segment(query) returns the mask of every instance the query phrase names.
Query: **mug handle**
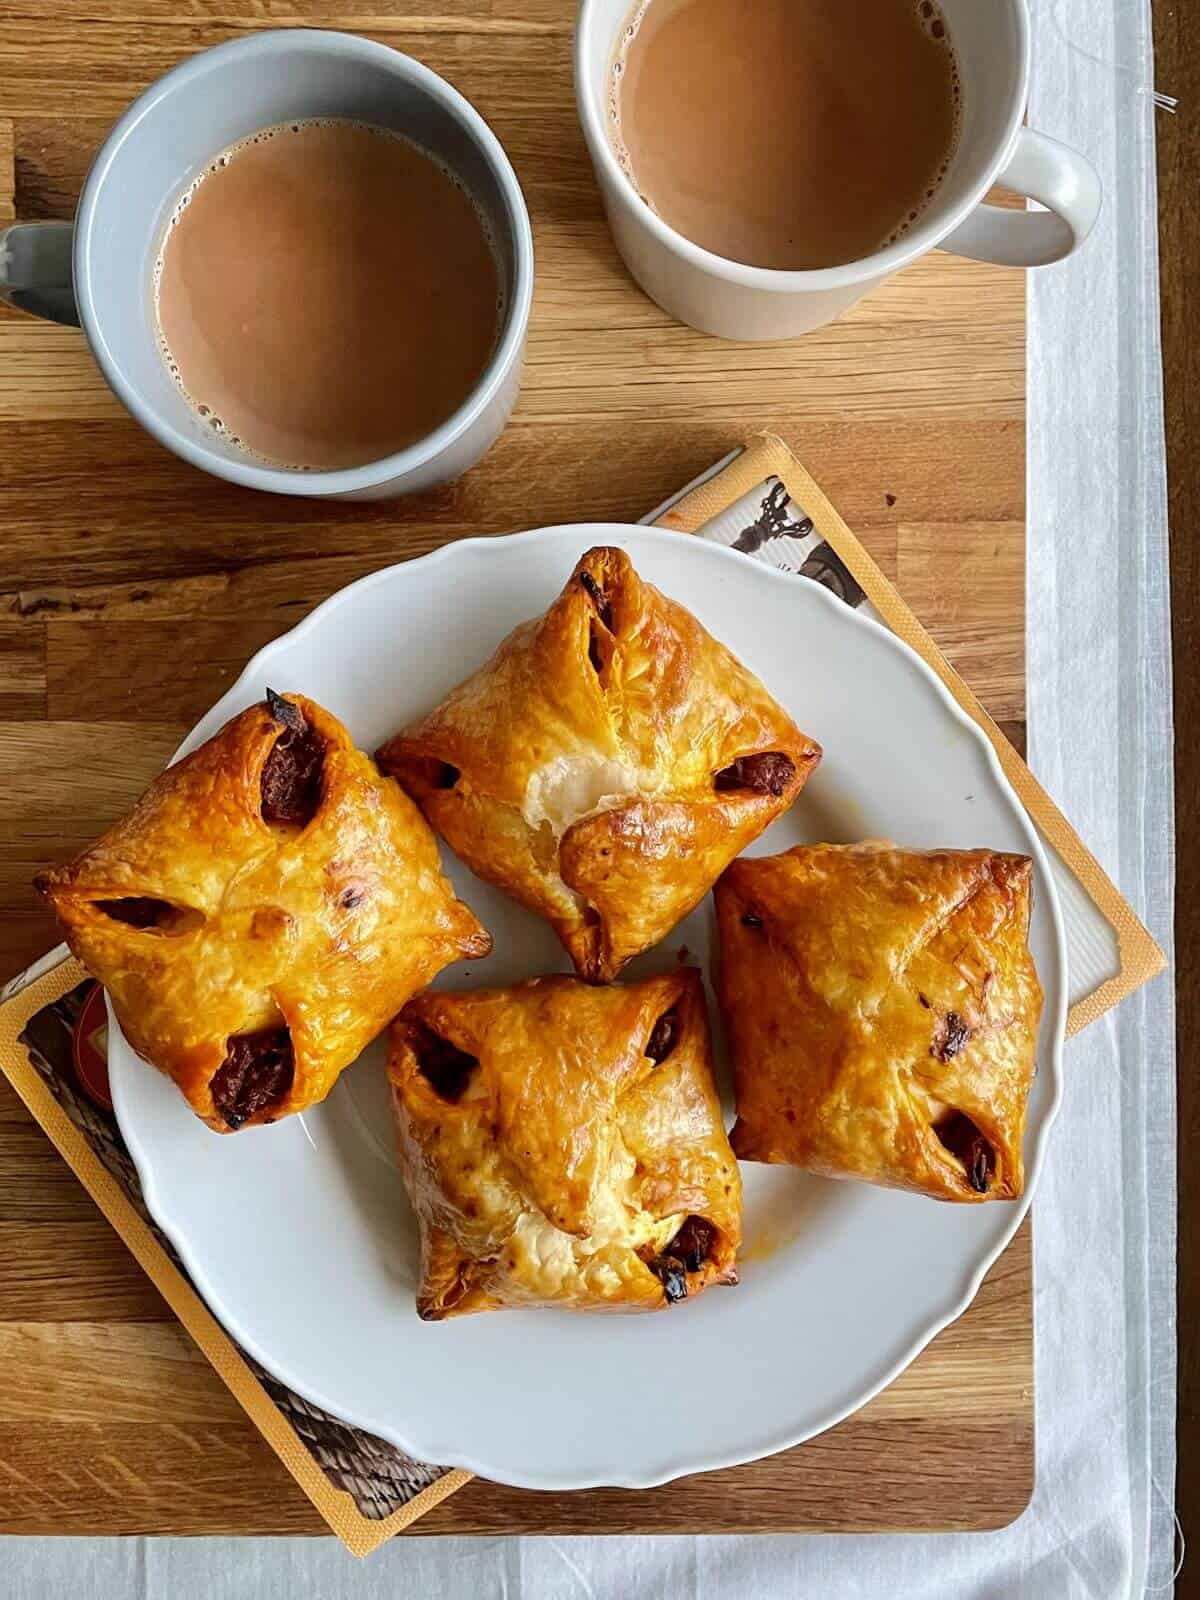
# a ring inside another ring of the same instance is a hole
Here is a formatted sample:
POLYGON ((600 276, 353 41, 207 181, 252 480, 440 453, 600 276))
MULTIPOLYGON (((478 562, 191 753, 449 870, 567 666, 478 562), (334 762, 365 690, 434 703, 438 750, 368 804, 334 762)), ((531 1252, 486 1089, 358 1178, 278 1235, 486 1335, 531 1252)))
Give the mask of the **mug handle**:
POLYGON ((1104 193, 1096 169, 1084 156, 1058 141, 1023 126, 1006 163, 995 180, 997 186, 1034 199, 1049 209, 1044 212, 1019 211, 983 204, 941 242, 940 248, 977 260, 1018 267, 1042 266, 1063 259, 1085 241, 1099 217, 1104 193))
POLYGON ((70 222, 50 221, 14 224, 0 231, 0 299, 20 309, 59 323, 79 326, 79 317, 74 294, 72 261, 74 228, 70 222))

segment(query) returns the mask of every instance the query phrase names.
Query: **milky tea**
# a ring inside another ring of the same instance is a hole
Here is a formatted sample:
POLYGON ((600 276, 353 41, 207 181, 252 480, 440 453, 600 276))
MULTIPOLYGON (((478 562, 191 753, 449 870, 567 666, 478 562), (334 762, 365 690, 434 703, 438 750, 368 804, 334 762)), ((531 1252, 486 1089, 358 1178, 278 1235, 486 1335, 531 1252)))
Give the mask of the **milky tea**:
POLYGON ((929 206, 954 157, 961 120, 962 83, 949 29, 934 0, 644 0, 621 35, 611 71, 608 110, 613 150, 643 198, 675 231, 721 257, 761 268, 804 270, 842 266, 869 256, 902 236, 929 206))
POLYGON ((489 364, 503 319, 501 278, 486 226, 472 199, 439 163, 400 135, 352 121, 320 118, 268 127, 215 156, 175 209, 155 267, 155 305, 161 349, 172 374, 203 423, 265 464, 309 470, 350 468, 388 456, 425 437, 451 416, 477 385, 489 364))

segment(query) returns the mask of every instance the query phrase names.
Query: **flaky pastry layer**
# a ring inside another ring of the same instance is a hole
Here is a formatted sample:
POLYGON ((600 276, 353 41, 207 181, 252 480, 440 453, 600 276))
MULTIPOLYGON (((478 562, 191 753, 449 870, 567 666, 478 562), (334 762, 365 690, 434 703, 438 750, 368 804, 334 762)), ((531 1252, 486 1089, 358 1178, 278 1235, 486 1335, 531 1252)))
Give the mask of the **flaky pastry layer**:
POLYGON ((105 986, 130 1045, 177 1083, 195 1112, 218 1132, 275 1120, 324 1099, 340 1073, 413 995, 454 959, 487 954, 491 939, 442 875, 436 840, 410 799, 359 750, 340 721, 303 696, 273 696, 230 720, 212 739, 158 777, 131 812, 72 862, 42 874, 37 885, 52 903, 72 951, 105 986))
POLYGON ((609 982, 632 957, 661 940, 701 900, 725 866, 791 804, 820 759, 820 748, 800 731, 759 681, 684 608, 641 580, 624 551, 603 547, 587 552, 547 614, 516 629, 486 664, 425 717, 396 735, 379 753, 383 769, 395 773, 441 835, 470 867, 552 923, 582 977, 609 982))
POLYGON ((700 974, 692 968, 625 987, 591 987, 569 977, 540 978, 505 989, 468 993, 429 992, 411 1001, 393 1027, 389 1067, 402 1171, 420 1226, 423 1268, 417 1308, 429 1320, 503 1307, 546 1306, 574 1309, 652 1310, 694 1296, 714 1283, 736 1283, 736 1255, 741 1235, 741 1182, 725 1132, 712 1072, 710 1037, 700 974))
POLYGON ((741 1159, 790 1163, 831 1177, 856 1178, 954 1201, 1015 1199, 1023 1192, 1023 1141, 1027 1097, 1034 1073, 1042 994, 1028 943, 1033 865, 1027 857, 982 850, 906 850, 875 844, 799 847, 776 857, 734 862, 715 889, 720 935, 719 994, 734 1060, 738 1116, 731 1142, 741 1159))

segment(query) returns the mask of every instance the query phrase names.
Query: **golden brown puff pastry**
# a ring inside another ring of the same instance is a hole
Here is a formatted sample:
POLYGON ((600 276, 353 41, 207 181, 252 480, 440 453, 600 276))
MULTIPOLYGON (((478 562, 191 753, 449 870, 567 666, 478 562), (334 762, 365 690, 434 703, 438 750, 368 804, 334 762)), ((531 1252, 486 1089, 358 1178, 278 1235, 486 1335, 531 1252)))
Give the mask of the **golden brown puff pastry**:
POLYGON ((610 981, 631 958, 662 939, 703 897, 724 867, 794 800, 822 754, 752 675, 683 608, 640 579, 628 557, 616 548, 596 548, 582 558, 560 597, 544 616, 517 628, 490 660, 431 713, 390 740, 378 757, 418 801, 428 819, 472 869, 551 921, 583 978, 610 981))
POLYGON ((566 976, 536 979, 507 989, 469 993, 429 992, 410 1002, 393 1026, 390 1065, 400 1162, 420 1227, 423 1267, 417 1310, 428 1320, 510 1306, 650 1311, 697 1294, 713 1283, 734 1283, 741 1232, 741 1181, 726 1135, 712 1073, 710 1038, 701 978, 693 968, 625 987, 592 987, 566 976))
POLYGON ((324 1099, 339 1075, 412 995, 455 959, 487 954, 491 939, 443 878, 435 839, 409 798, 360 751, 340 722, 309 699, 269 693, 269 699, 239 714, 196 751, 161 775, 126 817, 72 863, 39 875, 36 886, 51 900, 73 951, 107 988, 123 1032, 136 1051, 175 1080, 197 1114, 219 1132, 277 1119, 324 1099))
POLYGON ((736 861, 715 888, 722 951, 718 989, 729 1032, 736 1076, 738 1116, 732 1146, 742 1159, 791 1163, 830 1177, 856 1178, 958 1202, 1017 1198, 1023 1190, 1022 1144, 1028 1091, 1033 1077, 1042 994, 1028 944, 1032 865, 1026 857, 980 850, 915 851, 876 845, 798 847, 778 857, 736 861))

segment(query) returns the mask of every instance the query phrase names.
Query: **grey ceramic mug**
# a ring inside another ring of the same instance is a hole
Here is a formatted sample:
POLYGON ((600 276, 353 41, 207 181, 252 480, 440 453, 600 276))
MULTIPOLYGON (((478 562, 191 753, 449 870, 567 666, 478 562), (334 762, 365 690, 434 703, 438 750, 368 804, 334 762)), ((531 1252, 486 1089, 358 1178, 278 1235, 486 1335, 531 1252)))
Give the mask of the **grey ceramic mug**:
POLYGON ((501 432, 516 399, 533 286, 532 234, 523 196, 508 158, 484 120, 458 92, 422 64, 377 42, 335 32, 281 29, 231 41, 189 59, 154 84, 120 118, 96 158, 83 188, 75 223, 20 223, 0 232, 0 296, 29 311, 82 326, 101 371, 118 398, 154 437, 192 464, 233 482, 279 493, 350 499, 378 498, 406 493, 452 479, 476 462, 501 432), (261 466, 209 429, 186 402, 159 355, 153 307, 153 266, 166 224, 179 197, 216 152, 264 126, 301 117, 341 117, 364 121, 405 134, 455 172, 481 207, 496 243, 507 308, 489 369, 460 409, 428 437, 391 456, 347 470, 297 472, 261 466))

